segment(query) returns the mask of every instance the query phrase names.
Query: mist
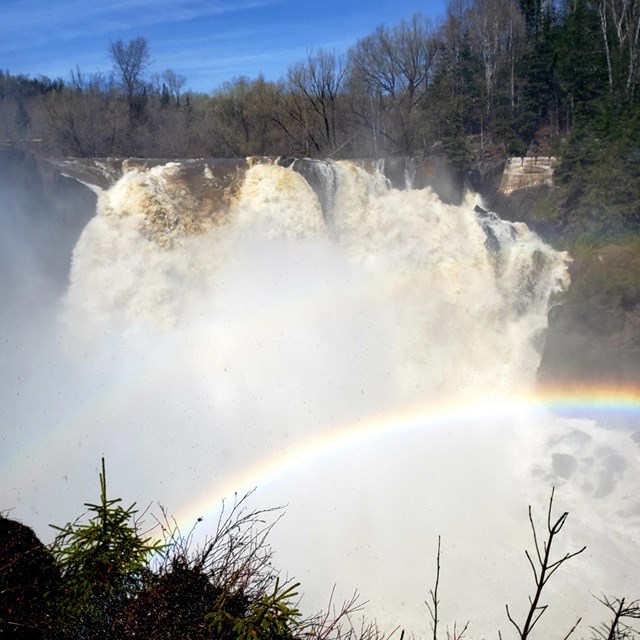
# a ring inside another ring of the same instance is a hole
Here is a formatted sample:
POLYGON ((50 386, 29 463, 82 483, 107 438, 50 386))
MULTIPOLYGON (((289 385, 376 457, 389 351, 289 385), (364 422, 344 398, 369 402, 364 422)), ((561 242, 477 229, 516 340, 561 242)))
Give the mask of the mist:
MULTIPOLYGON (((309 614, 326 605, 334 583, 338 599, 358 590, 383 628, 429 634, 429 616, 424 602, 433 583, 438 535, 442 536, 442 620, 445 625, 470 621, 469 638, 508 630, 504 604, 521 619, 533 586, 524 550, 532 545, 527 515, 528 503, 543 528, 551 486, 556 486, 557 513, 571 512, 557 554, 587 548, 550 582, 549 609, 540 624, 567 630, 583 615, 582 633, 603 617, 591 594, 635 597, 640 516, 638 444, 629 430, 607 430, 594 421, 557 417, 535 398, 535 378, 551 295, 568 287, 567 256, 550 249, 526 228, 476 213, 472 196, 460 206, 446 205, 430 190, 391 190, 382 175, 346 162, 332 164, 331 225, 312 187, 293 169, 262 163, 248 169, 220 212, 204 215, 181 181, 179 163, 131 171, 98 196, 96 216, 85 222, 86 202, 66 202, 67 224, 57 208, 35 217, 22 191, 7 192, 2 218, 2 363, 0 385, 2 428, 0 508, 34 528, 46 543, 54 536, 48 525, 74 520, 97 495, 100 457, 106 458, 110 494, 142 506, 162 504, 186 531, 200 517, 199 533, 214 525, 222 499, 256 489, 248 502, 257 508, 286 506, 271 538, 278 569, 302 582, 302 609, 309 614)), ((205 170, 200 188, 210 183, 205 170)))

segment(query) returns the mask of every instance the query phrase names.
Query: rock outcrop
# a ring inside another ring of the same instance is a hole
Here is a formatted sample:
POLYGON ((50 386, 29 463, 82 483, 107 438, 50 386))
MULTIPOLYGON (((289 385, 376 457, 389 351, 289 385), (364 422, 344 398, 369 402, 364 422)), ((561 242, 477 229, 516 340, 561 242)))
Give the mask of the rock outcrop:
POLYGON ((583 249, 577 253, 571 268, 572 284, 565 301, 551 309, 549 316, 549 324, 539 374, 542 385, 584 385, 637 387, 640 376, 640 251, 636 244, 611 244, 591 251, 583 249))
POLYGON ((553 157, 536 157, 509 158, 506 162, 499 187, 499 192, 505 195, 509 195, 515 191, 526 188, 544 185, 553 186, 553 169, 557 160, 553 157))
POLYGON ((60 292, 67 286, 72 251, 82 231, 95 212, 96 202, 95 194, 76 181, 61 176, 53 171, 51 165, 20 149, 0 148, 0 295, 3 305, 9 292, 22 293, 28 288, 25 283, 32 285, 35 277, 46 277, 46 290, 60 292))

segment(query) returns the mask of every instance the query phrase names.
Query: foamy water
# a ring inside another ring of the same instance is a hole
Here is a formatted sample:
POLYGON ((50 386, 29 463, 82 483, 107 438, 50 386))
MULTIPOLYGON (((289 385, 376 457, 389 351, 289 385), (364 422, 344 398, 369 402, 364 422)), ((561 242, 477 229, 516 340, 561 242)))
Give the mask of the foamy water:
POLYGON ((329 216, 304 178, 292 169, 266 163, 252 165, 214 214, 175 180, 178 164, 129 171, 99 198, 98 211, 75 247, 68 293, 50 317, 36 355, 26 358, 29 342, 16 340, 20 382, 7 378, 7 414, 19 426, 5 459, 0 501, 47 538, 45 525, 75 518, 85 501, 95 498, 100 455, 106 455, 112 492, 126 500, 160 501, 187 527, 201 515, 212 525, 222 497, 257 487, 251 503, 262 508, 286 503, 286 515, 272 533, 276 565, 302 582, 304 611, 311 612, 325 605, 334 584, 344 597, 357 588, 384 629, 399 626, 422 636, 430 633, 426 600, 434 579, 437 538, 442 535, 442 625, 470 622, 468 638, 510 633, 504 604, 522 621, 533 583, 523 549, 532 547, 526 507, 531 504, 543 530, 551 486, 556 486, 557 513, 571 511, 557 554, 589 546, 550 582, 549 610, 540 623, 540 638, 550 629, 565 634, 580 615, 585 618, 580 635, 605 616, 590 593, 636 597, 640 479, 639 448, 628 432, 604 430, 590 422, 553 418, 533 391, 550 296, 568 286, 567 256, 551 250, 522 224, 509 224, 474 211, 474 201, 447 207, 429 190, 391 190, 383 176, 346 162, 325 165, 331 183, 329 216))

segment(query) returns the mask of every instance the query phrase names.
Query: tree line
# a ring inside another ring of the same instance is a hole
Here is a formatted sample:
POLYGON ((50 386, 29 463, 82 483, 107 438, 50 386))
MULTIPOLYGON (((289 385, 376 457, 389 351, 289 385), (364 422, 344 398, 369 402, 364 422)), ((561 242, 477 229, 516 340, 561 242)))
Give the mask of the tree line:
POLYGON ((170 69, 150 74, 149 43, 143 38, 109 43, 112 73, 85 74, 77 66, 68 81, 0 74, 0 137, 7 141, 37 139, 46 152, 63 156, 232 157, 255 155, 283 155, 333 158, 444 154, 454 168, 465 171, 482 162, 509 156, 551 154, 561 157, 557 172, 560 200, 552 205, 592 218, 612 217, 635 225, 640 223, 640 100, 637 89, 640 59, 640 0, 447 0, 445 15, 437 24, 419 13, 392 26, 381 25, 343 53, 324 50, 311 51, 278 81, 241 76, 223 83, 210 94, 182 91, 188 79, 170 69))
POLYGON ((423 153, 439 143, 454 162, 462 166, 473 158, 498 151, 508 154, 553 150, 577 128, 612 125, 636 113, 640 40, 640 3, 634 0, 509 0, 448 0, 444 17, 438 25, 420 13, 393 26, 382 25, 358 41, 344 54, 319 49, 291 66, 282 80, 240 77, 225 82, 210 94, 181 92, 187 79, 171 70, 150 74, 149 45, 143 37, 108 44, 113 72, 86 74, 76 67, 68 81, 0 74, 0 100, 5 140, 41 137, 54 152, 67 155, 216 156, 241 156, 261 154, 354 157, 423 153))

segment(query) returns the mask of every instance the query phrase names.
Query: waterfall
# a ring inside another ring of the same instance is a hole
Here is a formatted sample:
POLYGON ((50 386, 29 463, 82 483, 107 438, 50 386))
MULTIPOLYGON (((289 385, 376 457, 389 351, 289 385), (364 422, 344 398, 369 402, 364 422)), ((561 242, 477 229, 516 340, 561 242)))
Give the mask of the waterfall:
POLYGON ((430 633, 425 599, 433 586, 437 537, 442 535, 442 624, 470 622, 468 638, 509 631, 504 604, 521 619, 533 586, 524 550, 532 546, 526 506, 530 503, 543 532, 550 486, 556 486, 557 509, 571 511, 558 554, 589 545, 549 586, 550 607, 539 628, 565 634, 580 615, 594 623, 602 618, 589 592, 630 597, 636 575, 624 559, 637 556, 640 517, 638 451, 628 432, 608 431, 591 421, 553 417, 536 395, 535 382, 551 299, 568 287, 568 256, 549 247, 523 224, 502 221, 469 195, 461 205, 445 204, 428 188, 395 188, 379 163, 252 158, 234 163, 198 161, 104 163, 90 174, 75 165, 66 169, 99 190, 98 207, 74 249, 68 290, 47 325, 52 338, 41 350, 29 390, 41 403, 23 407, 18 417, 25 430, 14 450, 31 461, 28 469, 14 463, 3 499, 18 501, 16 490, 36 497, 40 520, 60 523, 76 516, 79 505, 95 496, 86 492, 101 455, 106 456, 115 493, 140 504, 159 499, 187 530, 199 516, 211 525, 222 498, 257 487, 251 499, 256 506, 287 505, 286 514, 273 531, 274 563, 302 582, 303 608, 310 613, 326 604, 333 586, 345 597, 357 588, 384 629, 400 626, 423 636, 430 633))
POLYGON ((285 283, 275 284, 273 308, 280 304, 295 305, 295 295, 312 304, 316 286, 332 287, 335 300, 326 299, 324 313, 340 313, 341 304, 360 309, 381 324, 378 348, 391 358, 389 377, 395 386, 424 393, 501 387, 505 390, 528 389, 533 384, 550 296, 568 286, 567 255, 553 251, 522 224, 512 224, 476 211, 470 201, 460 206, 444 205, 431 190, 392 189, 378 166, 367 169, 352 162, 325 163, 307 161, 301 170, 262 161, 244 170, 233 187, 220 194, 207 168, 185 188, 181 164, 172 163, 145 170, 132 169, 100 197, 98 214, 88 226, 75 250, 67 303, 71 315, 83 314, 82 328, 119 321, 123 330, 146 324, 179 327, 188 322, 194 305, 219 305, 229 269, 244 270, 247 278, 263 254, 278 253, 271 260, 273 277, 291 278, 287 255, 295 256, 294 270, 309 268, 315 272, 290 299, 285 283), (335 270, 344 272, 323 285, 335 270))

